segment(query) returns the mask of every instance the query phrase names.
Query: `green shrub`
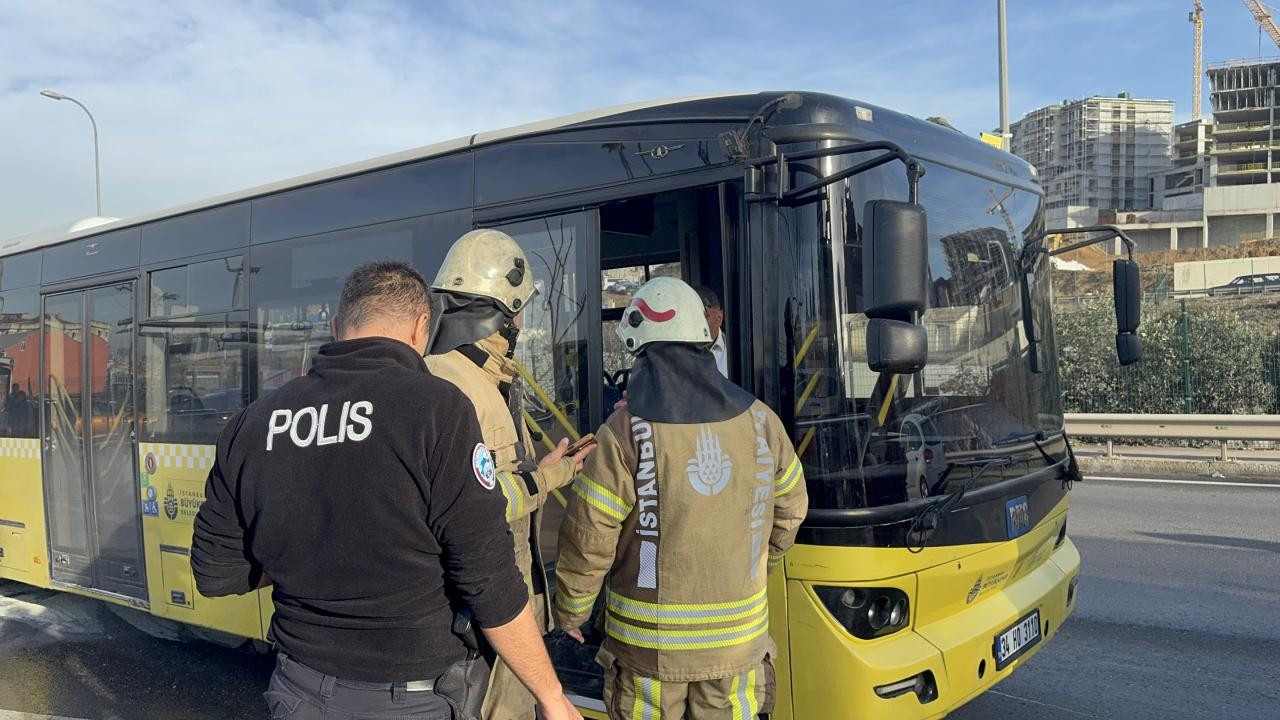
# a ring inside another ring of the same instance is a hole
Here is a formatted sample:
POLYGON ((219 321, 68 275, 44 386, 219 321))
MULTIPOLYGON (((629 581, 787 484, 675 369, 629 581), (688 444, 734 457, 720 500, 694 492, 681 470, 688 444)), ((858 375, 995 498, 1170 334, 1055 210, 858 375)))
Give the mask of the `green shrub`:
POLYGON ((1280 340, 1265 341, 1261 332, 1229 309, 1189 303, 1185 329, 1180 305, 1146 308, 1140 330, 1144 345, 1144 357, 1138 364, 1121 369, 1116 361, 1114 343, 1115 322, 1110 300, 1087 304, 1061 313, 1057 320, 1060 362, 1064 391, 1064 405, 1067 412, 1136 413, 1187 413, 1186 397, 1189 383, 1191 412, 1199 414, 1232 414, 1278 412, 1280 403, 1274 378, 1280 377, 1280 340))

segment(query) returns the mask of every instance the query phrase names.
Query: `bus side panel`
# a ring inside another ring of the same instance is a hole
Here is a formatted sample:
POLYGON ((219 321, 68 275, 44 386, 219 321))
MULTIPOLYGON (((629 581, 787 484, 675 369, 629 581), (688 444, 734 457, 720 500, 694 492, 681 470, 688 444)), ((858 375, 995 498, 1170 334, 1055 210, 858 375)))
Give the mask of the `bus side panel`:
POLYGON ((143 530, 150 604, 153 615, 214 629, 250 638, 264 638, 262 609, 258 605, 262 592, 222 598, 206 598, 198 594, 190 565, 190 551, 195 515, 203 502, 206 479, 214 460, 215 448, 209 445, 142 443, 140 447, 140 500, 143 510, 143 530))
POLYGON ((787 595, 788 587, 786 576, 783 565, 770 570, 768 580, 769 612, 769 631, 777 649, 772 659, 776 682, 774 708, 770 717, 774 720, 790 720, 794 717, 792 709, 791 656, 790 650, 791 640, 787 619, 789 599, 787 595))
POLYGON ((39 439, 15 438, 0 438, 0 578, 6 578, 40 587, 49 587, 49 573, 47 561, 47 539, 39 439))

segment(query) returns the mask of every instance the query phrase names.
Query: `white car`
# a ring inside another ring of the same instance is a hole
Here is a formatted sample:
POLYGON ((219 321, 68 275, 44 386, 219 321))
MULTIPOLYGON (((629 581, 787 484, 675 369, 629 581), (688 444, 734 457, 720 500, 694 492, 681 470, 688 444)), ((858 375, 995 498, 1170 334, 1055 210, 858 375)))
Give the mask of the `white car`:
POLYGON ((907 494, 909 499, 916 499, 929 496, 931 489, 936 486, 946 469, 945 453, 942 441, 936 425, 929 417, 919 414, 909 414, 902 421, 900 435, 907 461, 907 494))

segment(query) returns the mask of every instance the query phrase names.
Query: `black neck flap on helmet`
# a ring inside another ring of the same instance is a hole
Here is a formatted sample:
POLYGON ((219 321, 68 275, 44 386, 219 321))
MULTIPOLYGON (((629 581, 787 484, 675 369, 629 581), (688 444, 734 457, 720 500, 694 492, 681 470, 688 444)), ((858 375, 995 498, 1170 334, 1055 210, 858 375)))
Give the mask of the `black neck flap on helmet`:
POLYGON ((504 310, 497 302, 490 298, 438 290, 430 290, 432 318, 428 355, 443 355, 461 346, 475 343, 496 333, 500 333, 508 343, 507 357, 513 356, 519 330, 515 322, 515 317, 504 310))
POLYGON ((627 383, 628 409, 635 415, 651 421, 679 424, 690 424, 720 422, 736 417, 745 412, 757 398, 720 375, 708 344, 698 343, 656 342, 645 346, 637 357, 627 383))

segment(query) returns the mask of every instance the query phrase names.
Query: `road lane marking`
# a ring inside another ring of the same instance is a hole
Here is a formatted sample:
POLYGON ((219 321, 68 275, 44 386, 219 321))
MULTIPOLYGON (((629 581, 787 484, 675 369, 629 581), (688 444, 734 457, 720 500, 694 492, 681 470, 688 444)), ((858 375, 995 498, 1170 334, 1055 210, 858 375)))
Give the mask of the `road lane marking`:
POLYGON ((1085 713, 1058 705, 1026 698, 1003 692, 994 690, 988 690, 987 693, 1008 698, 1035 705, 1051 708, 1082 717, 1091 718, 1095 718, 1098 716, 1085 713))
POLYGON ((83 717, 66 717, 62 715, 37 715, 32 712, 19 712, 11 710, 0 710, 0 720, 84 720, 83 717))
POLYGON ((1149 478, 1138 478, 1103 476, 1082 476, 1086 480, 1156 484, 1175 484, 1221 486, 1280 489, 1280 484, 1201 480, 1184 480, 1149 478))

